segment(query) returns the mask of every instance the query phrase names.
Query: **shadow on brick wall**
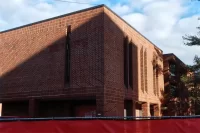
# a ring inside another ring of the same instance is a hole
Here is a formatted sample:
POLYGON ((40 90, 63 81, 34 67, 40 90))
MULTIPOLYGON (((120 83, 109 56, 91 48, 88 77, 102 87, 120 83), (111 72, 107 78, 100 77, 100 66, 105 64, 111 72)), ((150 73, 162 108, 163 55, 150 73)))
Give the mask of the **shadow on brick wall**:
MULTIPOLYGON (((114 22, 104 13, 100 13, 89 20, 79 25, 74 22, 68 24, 65 17, 49 21, 50 26, 45 26, 43 22, 31 25, 33 31, 25 29, 21 29, 14 31, 1 34, 7 34, 10 39, 4 39, 1 45, 5 46, 8 45, 12 47, 3 47, 6 49, 3 54, 3 58, 1 58, 3 74, 0 78, 0 101, 4 102, 13 101, 26 101, 33 99, 44 100, 45 98, 50 99, 64 99, 85 100, 96 99, 97 109, 100 113, 112 116, 118 115, 122 115, 125 106, 124 101, 129 100, 133 102, 137 99, 138 93, 137 79, 138 75, 137 71, 138 67, 134 71, 134 75, 133 79, 134 85, 133 90, 131 89, 126 90, 124 87, 123 74, 123 41, 126 36, 114 22), (71 39, 70 43, 71 47, 71 54, 70 87, 66 87, 64 83, 65 67, 65 53, 66 37, 65 33, 66 29, 66 25, 71 24, 72 28, 71 39), (116 57, 117 51, 112 51, 114 50, 122 51, 116 57), (109 36, 112 41, 107 40, 105 36, 109 36), (116 35, 120 35, 118 41, 114 41, 118 36, 116 35), (109 34, 104 28, 111 30, 109 34), (105 17, 108 23, 103 23, 105 17), (110 52, 115 54, 107 54, 104 52, 110 52), (12 70, 8 67, 15 66, 12 70), (115 83, 116 83, 120 86, 118 89, 115 83), (113 59, 115 60, 114 64, 111 63, 113 59), (106 48, 105 44, 111 46, 106 48), (17 62, 22 62, 17 65, 16 67, 17 62), (57 23, 54 21, 60 21, 57 23)), ((133 53, 133 66, 138 66, 137 47, 133 53)))

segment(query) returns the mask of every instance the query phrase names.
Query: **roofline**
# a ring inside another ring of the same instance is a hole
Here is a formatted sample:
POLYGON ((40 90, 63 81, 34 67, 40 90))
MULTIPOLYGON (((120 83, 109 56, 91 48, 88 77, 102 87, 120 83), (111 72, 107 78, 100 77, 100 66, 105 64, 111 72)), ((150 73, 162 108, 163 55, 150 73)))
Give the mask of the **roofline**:
POLYGON ((98 8, 103 7, 106 5, 102 4, 100 5, 99 5, 88 8, 76 11, 61 15, 47 19, 46 19, 39 21, 31 23, 17 27, 2 31, 0 31, 0 33, 3 33, 15 30, 29 26, 36 24, 37 24, 51 20, 63 17, 71 15, 78 13, 84 12, 90 10, 98 8))
POLYGON ((105 5, 103 6, 105 7, 119 18, 124 22, 138 33, 143 37, 157 48, 163 52, 161 49, 148 39, 137 30, 127 22, 113 11, 108 7, 105 5))
POLYGON ((162 54, 165 55, 175 55, 172 53, 165 53, 167 54, 162 54))
POLYGON ((22 28, 36 24, 43 22, 44 22, 55 19, 67 16, 78 13, 94 9, 102 7, 104 7, 108 9, 110 11, 120 19, 133 29, 143 37, 157 48, 163 52, 163 51, 152 42, 143 35, 137 30, 122 18, 113 11, 107 6, 103 4, 99 5, 92 7, 76 11, 62 15, 58 16, 43 20, 39 21, 24 25, 14 28, 3 31, 0 31, 0 33, 3 33, 11 31, 22 28))
POLYGON ((180 62, 186 66, 186 64, 181 60, 173 53, 169 53, 167 54, 163 54, 163 56, 168 55, 176 56, 174 57, 177 58, 180 62))

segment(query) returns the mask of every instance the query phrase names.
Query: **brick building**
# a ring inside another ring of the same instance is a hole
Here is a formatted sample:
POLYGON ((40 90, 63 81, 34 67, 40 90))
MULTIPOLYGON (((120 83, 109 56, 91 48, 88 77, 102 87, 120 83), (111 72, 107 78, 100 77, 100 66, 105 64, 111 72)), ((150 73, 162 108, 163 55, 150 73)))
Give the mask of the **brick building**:
POLYGON ((11 115, 16 116, 44 117, 51 116, 92 116, 96 115, 107 116, 124 116, 124 114, 129 116, 140 115, 144 116, 155 115, 160 115, 160 91, 164 86, 163 76, 157 74, 156 64, 162 66, 162 51, 143 36, 108 8, 103 5, 98 6, 75 12, 49 19, 5 31, 0 32, 0 102, 2 102, 2 115, 7 116, 11 115))
POLYGON ((188 89, 185 84, 181 81, 181 77, 182 75, 186 75, 188 74, 188 70, 186 65, 177 57, 173 54, 171 53, 169 54, 165 54, 163 55, 164 63, 164 79, 165 93, 171 94, 170 95, 170 101, 168 101, 166 105, 163 105, 168 108, 168 109, 163 112, 163 115, 168 115, 172 116, 177 115, 189 115, 187 114, 183 114, 187 112, 188 108, 187 104, 188 100, 188 89))

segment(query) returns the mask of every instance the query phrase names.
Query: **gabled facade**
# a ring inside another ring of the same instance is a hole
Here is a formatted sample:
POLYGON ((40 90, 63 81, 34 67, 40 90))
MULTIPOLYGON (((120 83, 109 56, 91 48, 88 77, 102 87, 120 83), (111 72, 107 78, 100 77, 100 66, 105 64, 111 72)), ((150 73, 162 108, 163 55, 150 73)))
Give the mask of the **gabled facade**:
POLYGON ((103 4, 95 7, 60 16, 9 30, 0 33, 0 101, 3 105, 2 115, 6 116, 10 115, 15 116, 45 117, 54 116, 122 116, 126 115, 131 116, 141 116, 160 115, 160 91, 164 86, 163 76, 158 74, 155 66, 163 67, 162 51, 103 4))

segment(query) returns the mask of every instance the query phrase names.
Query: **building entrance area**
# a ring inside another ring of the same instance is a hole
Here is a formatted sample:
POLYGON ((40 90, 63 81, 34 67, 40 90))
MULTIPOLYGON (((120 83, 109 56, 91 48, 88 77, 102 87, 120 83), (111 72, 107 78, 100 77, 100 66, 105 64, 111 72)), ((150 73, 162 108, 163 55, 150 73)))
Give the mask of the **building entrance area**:
POLYGON ((124 103, 124 117, 129 116, 134 116, 133 111, 133 104, 132 100, 125 100, 124 103))
POLYGON ((89 117, 96 116, 96 100, 44 100, 46 101, 38 100, 34 100, 34 102, 26 101, 11 102, 7 102, 3 103, 3 105, 2 116, 6 116, 23 117, 89 117))

